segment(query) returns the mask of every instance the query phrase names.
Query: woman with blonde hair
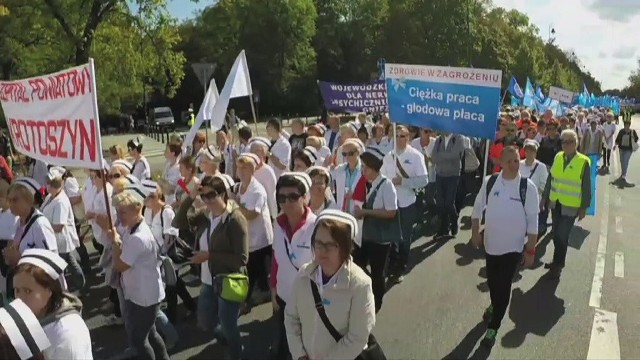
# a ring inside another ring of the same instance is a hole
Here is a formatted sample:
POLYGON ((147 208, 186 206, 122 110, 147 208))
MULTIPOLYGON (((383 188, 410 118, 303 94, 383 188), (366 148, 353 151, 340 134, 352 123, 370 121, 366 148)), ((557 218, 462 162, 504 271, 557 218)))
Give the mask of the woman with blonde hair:
POLYGON ((19 259, 22 253, 28 249, 36 248, 49 250, 57 253, 58 250, 56 237, 50 222, 36 207, 37 202, 41 203, 40 185, 32 178, 23 177, 15 180, 8 190, 7 200, 11 213, 18 216, 19 221, 13 241, 3 250, 4 261, 8 267, 7 278, 7 292, 9 298, 13 298, 13 275, 19 259))
POLYGON ((127 333, 130 343, 136 351, 139 359, 169 359, 165 344, 156 329, 155 323, 159 310, 160 303, 165 296, 159 258, 160 248, 155 239, 151 230, 144 220, 142 210, 145 198, 144 193, 138 186, 132 186, 114 197, 114 204, 116 208, 120 225, 126 230, 122 239, 114 227, 108 233, 112 240, 114 269, 121 274, 121 285, 125 300, 125 309, 124 314, 128 329, 127 333))

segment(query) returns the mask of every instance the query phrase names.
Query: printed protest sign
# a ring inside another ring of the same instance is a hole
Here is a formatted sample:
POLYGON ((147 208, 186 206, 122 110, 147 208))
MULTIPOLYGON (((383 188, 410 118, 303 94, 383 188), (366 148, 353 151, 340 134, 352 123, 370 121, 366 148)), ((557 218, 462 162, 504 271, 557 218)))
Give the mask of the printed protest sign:
POLYGON ((23 154, 50 164, 97 169, 102 166, 100 130, 96 99, 95 75, 92 59, 90 63, 51 74, 21 80, 0 82, 0 100, 11 138, 16 149, 23 154))
POLYGON ((574 94, 572 91, 567 90, 557 87, 551 86, 549 90, 549 98, 557 100, 562 103, 566 103, 570 104, 573 102, 574 94))
POLYGON ((356 84, 342 84, 319 81, 318 84, 327 110, 342 113, 371 112, 387 112, 387 100, 386 89, 384 80, 379 80, 368 83, 356 84))
POLYGON ((495 138, 500 97, 502 71, 496 70, 396 64, 386 64, 385 70, 390 119, 397 123, 429 128, 476 137, 495 138))

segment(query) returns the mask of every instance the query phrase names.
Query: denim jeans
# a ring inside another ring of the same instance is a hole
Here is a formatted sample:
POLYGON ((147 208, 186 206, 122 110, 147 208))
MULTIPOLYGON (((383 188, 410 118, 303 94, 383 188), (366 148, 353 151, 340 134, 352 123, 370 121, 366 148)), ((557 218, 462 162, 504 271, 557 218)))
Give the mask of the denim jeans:
POLYGON ((202 284, 200 295, 198 302, 198 322, 201 327, 214 332, 219 328, 222 335, 228 343, 228 348, 230 359, 237 360, 241 359, 242 347, 240 333, 238 326, 238 317, 241 303, 232 302, 225 300, 220 297, 220 291, 213 286, 202 284))
POLYGON ((440 176, 436 176, 436 185, 437 189, 436 194, 436 205, 439 209, 441 216, 442 216, 440 229, 439 233, 444 234, 449 234, 450 229, 457 225, 458 219, 458 213, 456 207, 456 198, 460 176, 450 176, 446 177, 440 176))
POLYGON ((165 342, 168 345, 174 346, 177 342, 179 338, 178 332, 176 330, 174 326, 170 321, 167 315, 161 310, 159 310, 156 316, 155 324, 158 332, 164 336, 165 342))
POLYGON ((156 330, 155 321, 159 311, 159 303, 154 305, 144 307, 136 304, 127 299, 125 303, 126 310, 125 314, 126 320, 130 323, 129 342, 135 349, 137 353, 137 358, 142 359, 158 359, 169 360, 169 356, 166 349, 164 342, 156 330))
POLYGON ((575 221, 576 216, 567 216, 561 214, 561 205, 558 202, 552 210, 552 225, 553 233, 554 251, 552 264, 556 267, 560 268, 564 268, 567 253, 569 237, 575 221))
POLYGON ((632 150, 620 150, 620 158, 622 174, 622 177, 626 177, 629 164, 630 158, 632 154, 632 150))

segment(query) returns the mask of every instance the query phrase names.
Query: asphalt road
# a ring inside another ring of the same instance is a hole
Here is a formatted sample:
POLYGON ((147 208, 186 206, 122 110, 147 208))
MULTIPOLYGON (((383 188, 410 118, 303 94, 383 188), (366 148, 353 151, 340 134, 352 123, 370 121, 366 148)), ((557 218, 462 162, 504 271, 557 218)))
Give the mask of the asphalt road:
MULTIPOLYGON (((640 191, 636 188, 620 188, 610 183, 619 173, 618 156, 614 155, 610 175, 599 176, 597 186, 597 213, 578 222, 572 231, 566 267, 559 282, 547 279, 542 263, 550 261, 554 244, 543 238, 538 249, 539 260, 534 268, 522 271, 513 284, 512 302, 498 335, 497 341, 490 354, 478 349, 479 341, 486 330, 481 321, 483 309, 489 304, 482 253, 468 247, 470 207, 464 210, 462 216, 463 227, 456 239, 437 242, 430 236, 421 238, 412 245, 411 270, 404 282, 390 289, 387 294, 374 331, 389 359, 487 359, 640 359, 640 346, 636 345, 640 332, 640 314, 637 310, 640 291, 640 245, 633 235, 640 233, 639 214, 640 191)), ((84 315, 91 330, 96 359, 104 359, 120 354, 126 346, 123 327, 104 327, 104 315, 109 313, 107 289, 96 283, 85 301, 84 315)), ((252 359, 265 359, 273 328, 270 305, 265 303, 240 319, 245 357, 252 359)), ((181 318, 177 325, 182 340, 172 354, 171 359, 221 359, 221 349, 212 339, 211 334, 197 330, 194 318, 181 318)), ((640 158, 635 153, 632 157, 628 179, 640 183, 640 158)), ((197 281, 192 281, 191 293, 197 294, 197 281)), ((633 120, 640 123, 640 116, 633 120)))

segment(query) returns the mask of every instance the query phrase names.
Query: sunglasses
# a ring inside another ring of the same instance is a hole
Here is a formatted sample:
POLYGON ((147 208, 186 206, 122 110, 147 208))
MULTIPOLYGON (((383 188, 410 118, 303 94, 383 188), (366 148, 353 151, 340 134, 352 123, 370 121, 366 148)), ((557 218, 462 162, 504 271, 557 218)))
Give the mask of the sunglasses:
POLYGON ((355 155, 358 152, 356 151, 345 151, 347 152, 342 152, 342 156, 345 157, 347 157, 355 155))
POLYGON ((109 174, 108 176, 108 179, 117 179, 121 177, 121 174, 117 173, 113 174, 109 174))
POLYGON ((276 199, 278 203, 284 203, 288 201, 290 202, 294 202, 299 200, 302 196, 301 194, 295 193, 291 193, 289 194, 280 194, 276 195, 276 199))

